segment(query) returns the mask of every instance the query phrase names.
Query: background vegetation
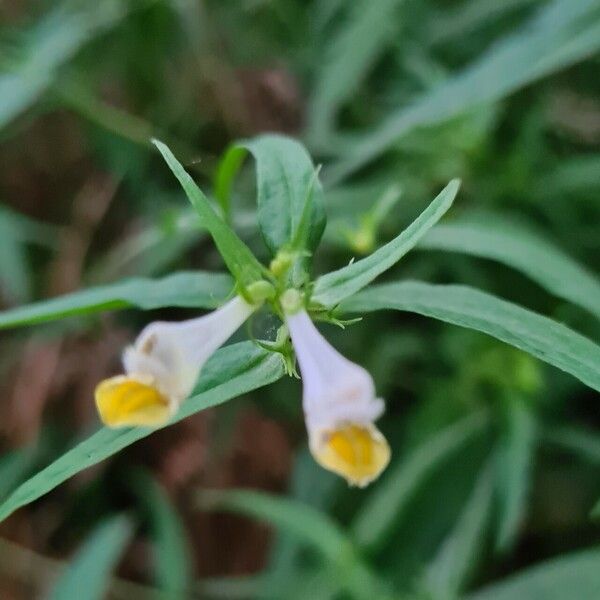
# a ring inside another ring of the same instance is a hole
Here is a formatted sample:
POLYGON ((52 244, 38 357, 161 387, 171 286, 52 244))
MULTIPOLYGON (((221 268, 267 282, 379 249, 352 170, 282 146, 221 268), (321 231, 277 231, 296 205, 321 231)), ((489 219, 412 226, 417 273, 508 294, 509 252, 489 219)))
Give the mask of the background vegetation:
MULTIPOLYGON (((206 192, 213 194, 219 157, 232 141, 269 130, 301 138, 321 169, 328 226, 313 269, 322 274, 372 251, 411 222, 452 177, 464 181, 452 211, 385 278, 471 285, 547 316, 596 341, 600 335, 600 82, 600 3, 596 0, 205 0, 6 1, 0 4, 0 291, 4 309, 133 276, 159 276, 192 269, 223 270, 222 261, 149 138, 163 138, 206 192)), ((393 461, 381 480, 359 491, 316 466, 307 453, 298 382, 288 378, 188 418, 141 441, 85 471, 9 516, 0 525, 0 598, 78 598, 84 581, 89 598, 346 598, 389 597, 417 600, 597 599, 600 595, 600 530, 591 513, 600 495, 600 412, 597 393, 573 377, 489 336, 411 313, 375 311, 345 330, 323 325, 322 330, 347 356, 371 370, 388 407, 380 426, 392 445, 393 461)), ((12 498, 12 510, 25 502, 10 493, 99 427, 92 400, 95 383, 117 371, 120 350, 148 320, 195 315, 184 308, 96 313, 4 332, 0 341, 0 501, 12 498)), ((256 228, 254 170, 248 163, 233 186, 231 216, 235 228, 261 258, 268 259, 256 228)), ((36 320, 7 311, 0 318, 3 327, 36 320)), ((278 324, 265 316, 254 332, 272 335, 278 324)))

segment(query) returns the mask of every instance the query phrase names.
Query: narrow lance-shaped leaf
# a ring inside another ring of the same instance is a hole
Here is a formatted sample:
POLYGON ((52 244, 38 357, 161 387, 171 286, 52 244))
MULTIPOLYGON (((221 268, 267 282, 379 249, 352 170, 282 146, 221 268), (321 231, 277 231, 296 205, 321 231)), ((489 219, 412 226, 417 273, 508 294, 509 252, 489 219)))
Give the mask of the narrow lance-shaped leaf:
POLYGON ((208 231, 213 238, 227 266, 235 278, 243 287, 261 279, 265 270, 246 245, 215 211, 204 194, 165 144, 157 140, 152 140, 155 145, 180 183, 190 201, 198 213, 202 224, 208 231))
POLYGON ((11 219, 4 219, 5 213, 0 210, 0 295, 3 301, 8 300, 10 304, 27 302, 31 298, 32 284, 32 272, 26 252, 25 246, 11 219))
POLYGON ((541 432, 542 440, 547 443, 569 453, 583 461, 595 465, 600 465, 600 433, 595 430, 576 426, 566 425, 555 426, 549 427, 541 432))
POLYGON ((498 513, 498 523, 496 539, 496 549, 500 551, 507 551, 516 539, 522 521, 526 513, 530 480, 537 440, 537 429, 534 415, 524 399, 517 397, 510 397, 508 401, 505 429, 497 447, 496 458, 498 513))
POLYGON ((531 600, 535 599, 546 600, 597 600, 600 596, 600 549, 593 549, 560 557, 540 564, 467 596, 466 600, 531 600))
POLYGON ((84 586, 86 600, 100 600, 104 598, 111 573, 116 566, 122 553, 132 534, 132 524, 125 516, 117 516, 107 520, 97 527, 62 575, 50 595, 50 600, 70 600, 82 596, 82 586, 84 586))
POLYGON ((443 543, 434 559, 428 564, 425 576, 427 589, 431 592, 433 598, 456 598, 464 588, 468 578, 476 564, 481 551, 491 511, 493 499, 493 481, 491 469, 489 465, 480 475, 474 489, 454 527, 443 543))
POLYGON ((535 281, 554 295, 577 304, 600 318, 600 281, 591 273, 543 237, 519 223, 513 223, 499 215, 489 213, 477 219, 465 219, 436 225, 419 243, 418 248, 440 250, 447 250, 495 260, 518 270, 535 281))
POLYGON ((5 311, 0 313, 0 329, 50 321, 70 316, 86 314, 103 311, 124 309, 133 307, 147 310, 170 306, 213 309, 219 306, 233 290, 233 281, 229 275, 225 274, 201 272, 183 272, 170 275, 161 279, 147 279, 139 278, 127 280, 111 285, 92 288, 5 311))
POLYGON ((591 55, 600 48, 599 24, 596 0, 555 0, 546 5, 515 33, 510 33, 496 43, 491 45, 488 51, 470 65, 416 99, 413 103, 394 112, 371 132, 361 136, 345 157, 325 172, 325 181, 330 185, 339 181, 372 160, 392 146, 397 139, 419 127, 434 125, 443 122, 485 103, 498 101, 529 83, 591 55))
MULTIPOLYGON (((180 410, 165 427, 204 409, 217 405, 247 392, 275 381, 283 375, 282 361, 277 355, 268 353, 248 341, 220 349, 213 355, 204 368, 193 396, 184 402, 180 410)), ((44 469, 29 479, 13 492, 0 506, 0 522, 19 508, 26 505, 47 493, 80 471, 100 462, 124 448, 149 435, 157 429, 139 427, 137 428, 113 429, 103 428, 86 440, 64 454, 44 469)))
POLYGON ((31 442, 27 445, 4 453, 0 457, 0 501, 3 501, 15 487, 27 478, 52 450, 54 445, 54 437, 50 428, 44 428, 40 432, 36 440, 31 442))
POLYGON ((460 186, 459 180, 452 180, 420 215, 415 221, 394 239, 368 256, 336 271, 324 275, 317 279, 312 300, 326 306, 332 306, 363 288, 379 275, 391 267, 416 245, 425 234, 446 212, 452 204, 460 186))
POLYGON ((29 471, 31 471, 33 461, 35 457, 35 446, 28 446, 3 453, 0 459, 0 500, 3 500, 6 496, 18 483, 24 479, 29 471))
POLYGON ((250 490, 232 490, 218 491, 204 490, 198 493, 198 504, 200 508, 214 510, 225 509, 263 519, 302 540, 331 560, 338 561, 346 554, 352 552, 351 545, 338 525, 332 521, 323 513, 308 505, 295 500, 271 496, 262 492, 250 490))
POLYGON ((485 413, 481 412, 466 417, 435 434, 411 452, 409 456, 386 473, 383 479, 373 490, 357 514, 352 525, 353 536, 360 544, 375 547, 379 545, 385 537, 386 533, 402 512, 428 476, 450 456, 483 432, 489 420, 485 413))
POLYGON ((506 15, 535 2, 539 0, 506 0, 501 3, 488 0, 473 0, 473 2, 461 4, 454 8, 439 11, 430 22, 430 33, 431 39, 434 44, 446 43, 450 40, 470 34, 478 29, 497 21, 506 15))
POLYGON ((239 575, 241 576, 207 578, 203 578, 196 581, 195 585, 196 593, 201 598, 208 598, 211 600, 244 600, 248 598, 264 598, 264 600, 278 600, 277 594, 263 594, 264 589, 271 591, 266 585, 266 578, 261 575, 239 575))
POLYGON ((375 286, 347 300, 341 307, 342 311, 361 312, 389 309, 413 312, 485 333, 525 351, 538 358, 571 374, 592 388, 600 391, 600 348, 588 339, 565 326, 539 314, 481 291, 466 286, 454 285, 439 285, 413 281, 400 282, 375 286))
POLYGON ((58 228, 34 220, 8 208, 0 206, 0 294, 3 300, 12 303, 20 304, 30 300, 32 289, 32 278, 33 274, 26 250, 28 244, 53 248, 58 238, 58 228))
POLYGON ((52 3, 52 10, 46 14, 30 29, 22 34, 23 43, 15 51, 16 59, 11 61, 3 57, 3 71, 0 75, 0 129, 29 106, 41 95, 57 74, 59 68, 73 58, 82 47, 102 32, 115 26, 133 10, 151 5, 153 0, 133 0, 126 2, 115 0, 106 0, 98 3, 76 3, 68 1, 52 3))
POLYGON ((247 150, 253 155, 256 163, 258 220, 260 230, 271 253, 275 255, 279 249, 293 246, 298 250, 314 251, 322 236, 326 222, 322 196, 322 189, 313 163, 308 153, 302 144, 292 139, 279 135, 268 134, 234 144, 226 154, 221 163, 215 184, 215 188, 222 206, 228 207, 230 202, 231 182, 242 163, 247 150))
POLYGON ((140 503, 147 513, 153 542, 154 567, 156 572, 157 585, 161 592, 163 600, 177 600, 184 597, 190 592, 192 579, 191 551, 183 522, 163 489, 158 482, 154 480, 150 473, 145 471, 137 471, 129 478, 140 503))
MULTIPOLYGON (((340 481, 318 465, 307 450, 297 453, 291 475, 288 496, 324 512, 331 503, 340 481)), ((274 541, 269 554, 269 562, 265 577, 265 588, 275 597, 282 596, 289 587, 289 581, 297 572, 302 560, 303 545, 299 539, 285 531, 280 531, 274 541)))
POLYGON ((23 244, 13 238, 10 234, 6 235, 5 232, 0 231, 0 296, 4 302, 11 304, 26 302, 31 299, 33 275, 23 244))
POLYGON ((235 178, 245 160, 247 153, 247 149, 239 144, 235 144, 227 149, 218 164, 214 179, 214 194, 217 200, 220 204, 223 212, 228 222, 231 220, 231 214, 232 190, 235 178))
POLYGON ((361 598, 374 597, 386 600, 390 599, 386 586, 382 584, 359 558, 351 542, 345 535, 342 529, 326 515, 312 507, 293 500, 272 496, 265 493, 251 490, 228 490, 224 491, 203 491, 197 496, 200 508, 224 509, 262 519, 286 531, 304 541, 342 570, 339 576, 340 585, 351 592, 352 596, 361 598))
POLYGON ((338 107, 353 94, 376 60, 389 44, 398 27, 397 10, 403 0, 380 0, 376 3, 369 0, 358 0, 347 7, 350 13, 341 26, 329 42, 322 60, 318 68, 314 91, 309 107, 309 127, 311 138, 318 140, 330 131, 338 107))
MULTIPOLYGON (((167 210, 158 221, 154 220, 134 233, 131 233, 116 243, 88 267, 86 274, 87 282, 93 284, 104 284, 126 276, 153 276, 167 271, 192 245, 200 242, 208 236, 207 232, 198 227, 198 217, 192 207, 187 205, 176 211, 167 210)), ((173 195, 175 203, 180 193, 176 191, 173 195)))
POLYGON ((32 219, 32 218, 5 206, 0 206, 0 221, 13 231, 10 232, 22 242, 42 247, 52 248, 56 247, 60 231, 60 227, 32 219))

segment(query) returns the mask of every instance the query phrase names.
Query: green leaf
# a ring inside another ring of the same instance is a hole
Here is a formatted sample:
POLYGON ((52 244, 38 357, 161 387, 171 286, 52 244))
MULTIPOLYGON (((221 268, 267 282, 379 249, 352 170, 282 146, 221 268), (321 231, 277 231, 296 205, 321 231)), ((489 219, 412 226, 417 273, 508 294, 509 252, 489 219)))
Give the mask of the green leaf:
POLYGON ((491 0, 473 0, 470 2, 461 4, 456 7, 440 11, 431 19, 430 28, 430 35, 435 44, 447 43, 450 39, 463 38, 491 23, 497 22, 508 13, 512 13, 528 5, 540 0, 505 0, 501 3, 491 0))
POLYGON ((116 516, 107 520, 97 527, 62 575, 50 595, 50 600, 72 600, 81 596, 84 588, 86 600, 100 600, 104 598, 111 573, 117 565, 120 557, 131 537, 132 531, 132 524, 125 516, 116 516))
POLYGON ((270 134, 237 143, 226 154, 221 164, 220 172, 216 184, 216 191, 222 204, 228 208, 231 180, 241 165, 247 150, 252 154, 256 162, 258 221, 264 239, 273 256, 280 248, 314 251, 322 236, 326 221, 322 195, 322 189, 314 166, 310 156, 302 144, 290 138, 279 135, 270 134))
POLYGON ((352 552, 351 544, 346 538, 341 528, 324 513, 308 505, 295 500, 273 496, 263 492, 248 490, 202 490, 198 496, 199 505, 202 509, 219 510, 223 509, 255 517, 268 522, 302 540, 332 561, 338 561, 347 554, 352 552))
POLYGON ((250 490, 203 490, 198 497, 199 506, 204 509, 223 509, 251 516, 266 521, 300 539, 319 552, 333 564, 340 567, 341 572, 336 578, 344 588, 352 591, 352 596, 362 598, 375 597, 384 600, 390 598, 385 587, 361 561, 341 528, 324 513, 308 505, 287 498, 277 497, 261 492, 250 490))
POLYGON ((556 296, 577 304, 600 318, 600 283, 596 277, 543 237, 519 223, 512 222, 499 215, 488 213, 484 219, 455 221, 438 225, 432 229, 420 242, 418 248, 453 251, 496 260, 523 273, 556 296))
POLYGON ((148 515, 154 543, 154 562, 158 587, 161 591, 161 598, 177 600, 186 596, 192 588, 192 576, 191 551, 182 520, 159 483, 147 472, 139 470, 131 475, 131 482, 138 498, 148 515))
MULTIPOLYGON (((213 355, 204 368, 193 396, 184 402, 180 410, 165 427, 207 408, 223 403, 242 394, 273 382, 280 378, 284 373, 282 362, 278 355, 269 353, 250 342, 243 342, 220 349, 213 355)), ((86 440, 64 454, 44 469, 29 479, 13 492, 6 501, 0 504, 0 522, 19 508, 26 505, 47 493, 75 474, 105 459, 150 434, 157 429, 141 428, 114 429, 102 428, 86 440)))
POLYGON ((496 452, 497 494, 499 519, 496 542, 496 550, 501 551, 506 551, 513 545, 526 512, 531 475, 536 447, 537 437, 537 429, 535 419, 525 400, 517 397, 509 399, 505 428, 496 452))
POLYGON ((354 294, 364 287, 379 275, 391 267, 410 251, 425 234, 446 212, 452 204, 460 186, 460 180, 452 180, 420 215, 415 221, 394 239, 368 256, 343 268, 324 275, 317 279, 312 299, 325 306, 333 306, 345 298, 354 294))
POLYGON ((3 500, 13 487, 22 480, 31 469, 35 456, 35 446, 29 446, 7 452, 0 456, 0 500, 3 500))
POLYGON ((32 272, 26 251, 26 244, 45 246, 53 246, 57 238, 58 228, 37 222, 6 207, 0 207, 0 286, 4 299, 13 302, 23 303, 28 301, 32 294, 32 272))
POLYGON ((497 101, 538 79, 594 54, 600 47, 600 24, 596 0, 554 0, 540 10, 515 33, 509 33, 501 40, 491 45, 488 51, 466 68, 424 94, 407 107, 403 107, 389 115, 375 130, 360 137, 344 158, 325 173, 327 183, 331 185, 368 163, 391 147, 402 136, 420 127, 429 126, 444 122, 483 104, 497 101))
POLYGON ((579 459, 594 465, 600 465, 600 434, 596 431, 575 426, 567 425, 548 427, 542 433, 543 441, 570 453, 576 455, 579 459))
MULTIPOLYGON (((567 425, 550 427, 542 432, 543 441, 551 445, 559 448, 574 455, 579 459, 594 466, 600 465, 600 436, 597 431, 590 430, 580 427, 567 425)), ((600 519, 600 499, 592 510, 591 515, 593 519, 600 519)))
POLYGON ((4 500, 14 487, 23 481, 49 453, 53 445, 53 437, 47 429, 42 429, 35 442, 19 448, 6 452, 0 456, 0 501, 4 500))
POLYGON ((225 152, 218 165, 214 180, 214 194, 221 206, 223 212, 228 222, 231 220, 231 200, 232 190, 235 178, 245 159, 247 154, 246 148, 237 144, 235 144, 225 152))
POLYGON ((385 538, 387 532, 400 515, 416 492, 430 474, 448 458, 476 436, 484 431, 489 421, 486 413, 477 413, 464 418, 435 434, 415 449, 401 462, 387 472, 357 513, 352 524, 353 538, 360 544, 372 548, 378 546, 385 538))
POLYGON ((570 158, 566 158, 555 165, 551 172, 541 173, 535 185, 533 195, 536 199, 547 200, 549 195, 562 198, 568 194, 577 194, 594 193, 600 185, 597 175, 600 170, 600 153, 594 154, 576 154, 570 158))
POLYGON ((435 557, 428 566, 425 574, 426 586, 431 593, 433 598, 455 598, 464 589, 466 581, 477 563, 480 556, 493 503, 493 479, 491 475, 491 469, 487 467, 479 477, 475 487, 457 522, 435 557))
POLYGON ((15 50, 16 60, 4 62, 5 71, 0 76, 0 129, 33 103, 44 91, 57 75, 60 67, 71 60, 82 47, 104 31, 115 26, 134 9, 150 5, 153 0, 143 0, 127 2, 120 0, 106 0, 98 3, 75 3, 71 1, 65 1, 52 8, 33 28, 23 33, 23 43, 15 50))
POLYGON ((590 387, 600 391, 600 348, 590 340, 553 320, 484 292, 466 286, 429 284, 415 281, 407 281, 375 286, 347 300, 341 307, 344 312, 366 312, 384 309, 392 309, 412 312, 485 333, 520 349, 574 376, 590 387))
POLYGON ((233 290, 233 281, 228 275, 204 272, 183 272, 170 275, 161 279, 130 279, 115 284, 93 288, 0 312, 0 329, 55 320, 69 316, 134 307, 147 310, 170 306, 201 308, 217 308, 233 290))
POLYGON ((269 593, 268 588, 265 588, 265 578, 260 574, 256 575, 246 575, 227 577, 207 578, 203 578, 197 581, 195 587, 200 598, 208 600, 251 600, 255 598, 263 598, 266 600, 279 600, 279 596, 269 593), (267 593, 262 592, 266 589, 267 593))
POLYGON ((61 231, 60 227, 35 220, 6 206, 0 206, 0 221, 8 231, 2 231, 2 234, 9 233, 23 243, 35 245, 42 247, 53 248, 57 247, 57 240, 61 231))
POLYGON ((510 577, 505 580, 487 587, 482 590, 468 596, 465 600, 564 600, 568 599, 587 600, 597 600, 600 596, 600 549, 593 549, 582 552, 570 554, 541 564, 510 577))
MULTIPOLYGON (((131 232, 115 244, 87 268, 86 277, 88 284, 104 284, 128 276, 152 276, 167 272, 172 264, 189 250, 192 245, 200 243, 208 236, 207 232, 198 228, 197 216, 193 208, 186 206, 177 210, 169 209, 135 232, 131 232)), ((165 203, 175 203, 179 194, 175 193, 172 202, 170 197, 165 198, 165 203)))
POLYGON ((155 131, 154 126, 137 115, 131 114, 122 109, 104 101, 91 89, 74 78, 70 79, 62 78, 52 89, 52 94, 61 100, 63 105, 94 124, 124 139, 144 147, 150 147, 150 142, 155 131))
POLYGON ((13 223, 2 218, 4 215, 0 211, 0 290, 5 301, 21 303, 26 302, 31 298, 32 290, 32 274, 24 244, 19 238, 13 227, 13 223))
MULTIPOLYGON (((318 465, 307 449, 297 453, 291 475, 288 496, 321 511, 325 512, 332 501, 332 496, 340 484, 339 479, 318 465)), ((281 530, 273 542, 269 555, 269 567, 263 572, 265 577, 264 590, 277 597, 284 595, 289 588, 289 580, 296 575, 303 562, 303 545, 299 539, 281 530)))
POLYGON ((349 7, 350 14, 328 44, 318 69, 313 94, 309 106, 309 124, 310 138, 318 140, 331 130, 336 113, 341 104, 354 94, 364 78, 379 56, 388 46, 398 27, 397 9, 403 0, 380 0, 376 3, 369 0, 360 0, 349 7))
POLYGON ((265 270, 245 244, 215 211, 204 194, 165 144, 157 140, 152 140, 155 145, 180 183, 191 203, 198 213, 201 222, 213 238, 227 266, 239 284, 246 286, 261 279, 265 270))

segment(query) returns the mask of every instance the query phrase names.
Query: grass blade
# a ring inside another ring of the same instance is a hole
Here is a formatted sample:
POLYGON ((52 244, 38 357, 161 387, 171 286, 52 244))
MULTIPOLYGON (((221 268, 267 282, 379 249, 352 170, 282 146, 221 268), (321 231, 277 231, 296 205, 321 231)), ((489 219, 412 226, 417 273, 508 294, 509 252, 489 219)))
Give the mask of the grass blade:
POLYGON ((309 105, 309 135, 312 139, 319 140, 331 130, 336 112, 340 105, 352 95, 374 62, 390 42, 397 28, 396 11, 403 0, 381 0, 374 2, 367 0, 360 0, 349 8, 350 12, 345 23, 326 48, 325 55, 314 85, 314 92, 309 105))
POLYGON ((54 80, 60 67, 70 61, 84 45, 103 32, 115 26, 133 10, 149 5, 154 0, 137 0, 129 2, 118 0, 105 0, 97 3, 80 3, 79 8, 73 8, 74 2, 63 2, 55 7, 30 30, 24 33, 24 42, 19 50, 20 59, 5 72, 0 75, 0 130, 34 102, 54 80))
POLYGON ((109 578, 132 534, 132 524, 125 516, 118 516, 107 520, 96 529, 78 553, 72 563, 64 572, 50 595, 50 600, 71 600, 81 596, 84 586, 86 600, 100 600, 105 597, 105 593, 109 583, 109 578))
POLYGON ((223 509, 255 517, 266 521, 302 540, 331 560, 335 562, 348 553, 352 552, 351 545, 340 527, 323 513, 301 502, 285 498, 277 497, 258 491, 245 490, 208 491, 203 489, 198 495, 199 506, 203 509, 223 509))
POLYGON ((600 48, 600 37, 597 33, 600 17, 596 0, 555 0, 542 9, 515 34, 511 34, 492 46, 484 55, 467 68, 425 94, 411 105, 392 114, 371 133, 364 136, 356 143, 347 156, 325 173, 328 185, 339 181, 369 162, 388 149, 400 137, 419 127, 434 125, 443 122, 485 103, 497 101, 536 80, 591 55, 600 48))
POLYGON ((571 426, 566 425, 552 427, 547 429, 542 432, 542 438, 544 442, 568 452, 578 457, 579 459, 594 465, 600 465, 600 435, 597 431, 585 429, 581 427, 571 426))
POLYGON ((497 494, 499 518, 496 541, 496 549, 501 552, 508 550, 513 544, 516 538, 527 508, 528 496, 535 452, 537 448, 537 425, 534 416, 524 400, 520 398, 511 398, 508 407, 506 426, 497 448, 496 458, 497 480, 497 494))
POLYGON ((431 473, 449 456, 458 450, 479 434, 483 432, 488 423, 488 417, 483 413, 476 413, 465 418, 440 431, 411 452, 409 456, 387 473, 365 502, 352 523, 353 538, 362 546, 375 547, 384 539, 387 532, 417 490, 431 473))
POLYGON ((157 586, 161 591, 161 597, 165 600, 175 600, 185 597, 191 589, 192 571, 189 543, 187 539, 184 526, 179 515, 159 483, 148 473, 144 471, 138 471, 132 474, 131 482, 137 496, 149 519, 150 528, 154 543, 154 564, 156 571, 157 586))
POLYGON ((482 473, 455 526, 441 547, 438 553, 428 566, 425 575, 426 587, 431 593, 433 598, 456 598, 463 589, 467 579, 477 562, 484 540, 486 528, 489 522, 493 500, 493 479, 491 475, 491 469, 487 468, 482 473))
POLYGON ((293 500, 274 496, 261 492, 249 490, 228 490, 224 491, 202 491, 198 497, 200 508, 223 509, 255 517, 266 521, 304 541, 341 569, 341 575, 336 580, 354 596, 360 598, 375 597, 385 599, 389 598, 384 586, 374 576, 358 557, 352 544, 340 527, 325 514, 309 506, 293 500))
POLYGON ((600 562, 600 549, 593 549, 587 551, 576 553, 545 562, 538 566, 527 569, 523 572, 468 596, 465 600, 507 600, 524 599, 563 600, 570 598, 581 600, 596 600, 600 595, 600 570, 597 566, 600 562))

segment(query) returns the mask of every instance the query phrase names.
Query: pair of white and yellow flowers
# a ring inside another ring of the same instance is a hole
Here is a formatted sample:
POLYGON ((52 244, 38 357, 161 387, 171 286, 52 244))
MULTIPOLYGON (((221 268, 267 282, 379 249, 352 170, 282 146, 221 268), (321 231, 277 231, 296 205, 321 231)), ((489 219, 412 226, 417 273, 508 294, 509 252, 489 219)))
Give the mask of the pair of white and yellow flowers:
MULTIPOLYGON (((332 347, 317 329, 303 306, 298 292, 290 290, 287 303, 282 301, 285 318, 300 369, 303 383, 303 406, 311 453, 321 466, 346 478, 349 484, 363 487, 379 476, 389 461, 390 449, 385 439, 373 423, 384 411, 383 401, 376 397, 373 379, 365 369, 345 358, 332 347)), ((181 322, 153 322, 143 329, 133 345, 127 348, 123 355, 124 374, 102 381, 96 389, 96 403, 102 421, 109 427, 160 426, 168 420, 191 393, 205 362, 260 306, 261 302, 252 304, 239 294, 211 314, 181 322)))

